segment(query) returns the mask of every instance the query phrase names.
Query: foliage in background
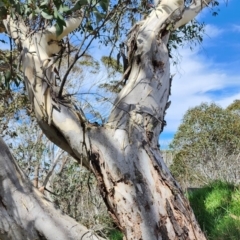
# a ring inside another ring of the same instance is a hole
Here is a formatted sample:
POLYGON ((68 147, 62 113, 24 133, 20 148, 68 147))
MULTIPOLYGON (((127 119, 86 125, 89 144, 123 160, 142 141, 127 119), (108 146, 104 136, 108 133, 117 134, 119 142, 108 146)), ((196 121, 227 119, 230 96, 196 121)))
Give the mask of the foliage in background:
POLYGON ((239 164, 240 150, 240 120, 239 115, 227 109, 222 108, 213 103, 211 104, 202 103, 201 105, 188 110, 184 116, 181 124, 178 129, 170 146, 174 154, 173 164, 171 166, 171 170, 174 176, 184 185, 197 185, 218 179, 225 180, 229 182, 239 183, 240 169, 239 164))
POLYGON ((72 217, 86 226, 103 236, 113 240, 118 240, 122 239, 122 235, 116 228, 109 215, 106 207, 100 195, 94 175, 78 164, 69 156, 55 146, 43 135, 41 130, 35 121, 31 121, 22 119, 20 124, 15 123, 10 126, 12 126, 11 130, 16 134, 12 138, 7 132, 4 138, 5 138, 15 158, 25 173, 37 188, 41 188, 44 182, 47 180, 45 194, 51 200, 66 214, 72 217), (51 193, 48 192, 49 189, 51 193))
POLYGON ((205 186, 200 189, 189 191, 189 198, 190 204, 201 227, 201 228, 206 234, 209 240, 240 240, 240 186, 235 186, 231 184, 217 181, 205 186))
MULTIPOLYGON (((74 160, 51 143, 43 134, 34 118, 33 113, 26 97, 23 93, 24 86, 21 83, 18 87, 13 83, 9 86, 16 91, 8 91, 0 92, 0 126, 0 135, 4 138, 22 169, 33 183, 35 187, 40 188, 44 185, 48 189, 43 193, 51 200, 65 213, 71 216, 99 234, 113 240, 118 240, 122 239, 122 234, 116 228, 109 215, 105 205, 98 191, 95 177, 88 171, 74 162, 74 160), (46 191, 50 190, 53 194, 46 191)), ((98 112, 91 107, 90 100, 86 96, 90 88, 95 93, 97 86, 83 80, 90 78, 90 74, 95 76, 99 69, 99 64, 91 56, 85 55, 75 66, 69 76, 69 80, 66 86, 73 99, 76 98, 84 98, 81 106, 76 101, 76 107, 80 107, 89 115, 93 116, 97 116, 98 112), (82 95, 80 91, 84 91, 86 83, 88 85, 86 92, 82 95)), ((68 64, 67 58, 65 58, 61 70, 60 75, 66 69, 68 64)))
POLYGON ((104 203, 97 187, 97 183, 94 175, 78 164, 73 159, 69 158, 67 161, 62 163, 59 169, 55 175, 52 181, 51 186, 55 193, 54 200, 55 204, 60 207, 63 212, 72 217, 83 224, 89 229, 98 230, 105 232, 107 228, 113 228, 114 226, 111 219, 108 214, 107 209, 104 203))
MULTIPOLYGON (((32 0, 26 0, 22 1, 16 0, 0 0, 0 32, 4 32, 4 28, 2 21, 9 14, 17 18, 19 14, 24 20, 25 24, 30 27, 31 34, 41 29, 54 25, 56 26, 58 34, 61 34, 65 25, 65 19, 71 17, 81 17, 82 21, 79 28, 67 39, 63 42, 67 47, 74 42, 75 46, 80 46, 75 53, 76 59, 82 57, 95 40, 94 46, 108 46, 108 51, 107 55, 111 57, 120 51, 120 45, 124 43, 128 32, 135 23, 145 18, 155 8, 150 1, 144 0, 136 1, 138 0, 131 1, 127 0, 118 2, 107 0, 46 0, 42 1, 32 0)), ((171 34, 168 46, 170 52, 180 46, 191 43, 198 44, 202 42, 204 34, 204 24, 194 20, 182 27, 178 29, 171 34)), ((18 84, 21 80, 21 73, 16 64, 20 62, 19 56, 16 57, 14 53, 14 46, 11 41, 7 59, 0 51, 0 81, 4 82, 5 87, 9 87, 13 81, 18 84), (6 71, 1 71, 1 66, 8 66, 12 66, 6 71)), ((218 5, 218 1, 212 1, 210 5, 212 6, 213 15, 217 15, 216 8, 218 5)), ((0 36, 0 41, 4 42, 7 39, 0 36)), ((67 52, 70 50, 66 47, 64 51, 67 52)), ((169 26, 169 31, 172 31, 171 26, 169 26)), ((173 58, 173 63, 178 61, 173 58)), ((184 1, 188 5, 188 1, 184 1)))
POLYGON ((240 117, 240 100, 233 100, 235 101, 226 108, 226 109, 231 112, 239 115, 240 117))

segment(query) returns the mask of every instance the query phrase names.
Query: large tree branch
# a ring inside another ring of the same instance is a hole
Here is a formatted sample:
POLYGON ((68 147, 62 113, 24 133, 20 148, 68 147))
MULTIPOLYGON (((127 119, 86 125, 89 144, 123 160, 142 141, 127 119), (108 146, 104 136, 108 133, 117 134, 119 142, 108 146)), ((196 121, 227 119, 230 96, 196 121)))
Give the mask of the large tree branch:
POLYGON ((66 26, 64 26, 63 31, 60 35, 57 35, 57 30, 55 26, 53 26, 49 28, 45 29, 51 34, 51 38, 54 40, 58 40, 58 41, 62 39, 77 28, 78 28, 82 20, 82 18, 78 17, 80 18, 71 18, 66 20, 66 26))
MULTIPOLYGON (((77 111, 74 107, 70 99, 64 98, 58 98, 58 89, 55 85, 55 80, 53 59, 52 55, 58 53, 61 49, 61 45, 53 39, 60 39, 80 25, 80 19, 68 19, 63 32, 58 38, 56 34, 56 28, 52 27, 45 31, 34 33, 23 40, 14 35, 18 32, 19 27, 18 22, 8 17, 4 22, 8 33, 12 37, 16 37, 19 41, 22 58, 24 79, 27 87, 29 98, 35 112, 39 124, 43 131, 49 139, 67 152, 80 162, 81 161, 85 166, 89 167, 89 163, 86 161, 87 153, 87 149, 89 149, 89 142, 87 137, 85 137, 86 132, 85 129, 86 119, 81 111, 77 111)), ((24 32, 28 32, 26 27, 24 32)))
POLYGON ((182 16, 182 18, 174 24, 175 29, 180 27, 186 24, 195 18, 204 7, 208 6, 208 4, 212 1, 210 0, 192 0, 192 2, 189 7, 185 7, 182 16))
POLYGON ((50 202, 36 189, 33 186, 18 166, 4 142, 0 138, 0 239, 14 239, 19 240, 28 239, 71 240, 88 240, 94 240, 102 239, 94 234, 94 233, 78 223, 73 219, 63 214, 58 210, 55 209, 54 205, 50 202))
POLYGON ((5 28, 9 34, 11 31, 11 38, 14 39, 15 42, 17 46, 26 40, 27 32, 28 30, 24 22, 21 17, 16 17, 15 21, 11 20, 10 22, 10 16, 8 15, 6 19, 3 20, 3 25, 4 23, 5 28), (16 27, 16 22, 18 23, 17 26, 19 27, 16 27), (9 24, 6 24, 7 23, 9 24))
MULTIPOLYGON (((159 153, 159 135, 165 124, 164 118, 166 111, 170 104, 168 100, 170 93, 171 83, 169 57, 167 46, 169 35, 169 25, 173 25, 181 18, 184 7, 184 1, 172 0, 162 0, 158 6, 152 11, 145 21, 139 23, 129 32, 127 44, 129 49, 128 56, 128 61, 131 68, 127 83, 117 97, 107 125, 116 130, 111 144, 115 145, 119 152, 115 153, 108 151, 114 156, 108 159, 109 162, 104 164, 106 171, 111 171, 113 178, 110 182, 113 182, 113 194, 109 193, 109 199, 115 198, 115 200, 109 201, 115 203, 123 199, 122 205, 130 206, 127 208, 138 205, 140 209, 138 213, 128 211, 123 208, 117 209, 115 213, 122 223, 127 223, 126 216, 135 223, 133 227, 124 225, 127 236, 138 236, 140 231, 142 239, 159 239, 163 238, 170 239, 205 239, 205 235, 201 232, 187 201, 183 195, 177 184, 166 167, 159 153), (179 208, 174 207, 175 203, 171 199, 179 199, 179 208), (122 154, 123 157, 111 163, 111 158, 116 159, 122 154), (118 172, 124 173, 121 179, 118 172), (117 140, 121 147, 117 147, 117 140), (167 187, 162 183, 167 182, 167 187), (150 226, 158 226, 154 229, 150 226), (140 200, 144 197, 144 201, 140 200), (117 180, 115 176, 119 177, 117 180)), ((109 145, 107 149, 112 149, 109 145)), ((106 157, 107 153, 103 155, 106 157)))

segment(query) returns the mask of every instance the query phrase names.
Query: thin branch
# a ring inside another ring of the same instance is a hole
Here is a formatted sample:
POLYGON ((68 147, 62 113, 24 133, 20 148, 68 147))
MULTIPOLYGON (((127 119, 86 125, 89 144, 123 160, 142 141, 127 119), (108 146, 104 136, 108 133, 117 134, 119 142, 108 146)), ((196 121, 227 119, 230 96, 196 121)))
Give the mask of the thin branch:
POLYGON ((61 156, 64 152, 62 149, 60 152, 55 158, 53 165, 51 169, 48 173, 43 182, 42 186, 45 187, 46 187, 47 184, 54 171, 55 167, 56 167, 58 162, 61 160, 61 156))

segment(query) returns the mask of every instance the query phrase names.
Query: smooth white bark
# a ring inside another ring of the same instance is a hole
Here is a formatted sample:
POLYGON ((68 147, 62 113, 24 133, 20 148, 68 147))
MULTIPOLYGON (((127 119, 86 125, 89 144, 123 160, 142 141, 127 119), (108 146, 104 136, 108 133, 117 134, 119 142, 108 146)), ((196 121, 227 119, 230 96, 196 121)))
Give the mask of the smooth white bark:
MULTIPOLYGON (((118 96, 116 100, 107 124, 102 127, 93 126, 85 120, 84 115, 72 107, 70 102, 67 106, 63 104, 56 98, 58 90, 53 87, 54 76, 53 72, 54 67, 51 63, 53 54, 59 52, 61 47, 56 41, 55 27, 50 28, 46 31, 24 37, 21 32, 18 39, 19 25, 11 19, 4 21, 8 32, 18 43, 23 55, 23 70, 30 99, 40 126, 49 139, 68 152, 78 161, 93 171, 97 178, 101 193, 112 217, 124 233, 127 239, 142 239, 146 240, 171 239, 205 239, 204 235, 199 228, 192 211, 180 188, 165 165, 160 153, 158 143, 158 137, 164 126, 164 118, 166 111, 170 104, 169 99, 171 84, 169 58, 166 45, 169 37, 169 25, 178 27, 190 20, 198 13, 200 1, 196 1, 189 8, 185 8, 183 0, 162 0, 158 6, 152 11, 146 19, 138 24, 130 31, 128 40, 130 72, 127 83, 118 96)), ((60 38, 77 27, 78 20, 69 20, 60 38)), ((22 32, 27 32, 26 26, 22 32)))
POLYGON ((67 19, 65 23, 66 23, 66 26, 64 26, 63 31, 59 36, 57 36, 56 31, 56 27, 54 26, 51 27, 46 29, 51 35, 51 37, 52 39, 60 41, 62 39, 77 28, 78 28, 82 20, 81 18, 69 18, 71 19, 67 19))
POLYGON ((208 6, 208 4, 212 1, 210 0, 192 0, 192 2, 189 7, 185 7, 183 12, 182 17, 180 20, 175 23, 175 29, 182 26, 186 24, 195 18, 204 7, 208 6))
POLYGON ((73 219, 65 215, 58 210, 55 209, 54 205, 41 194, 30 182, 20 169, 10 153, 10 152, 4 142, 0 138, 0 240, 10 240, 8 239, 20 240, 46 239, 51 240, 75 240, 79 239, 97 240, 102 238, 97 237, 94 233, 78 223, 73 219))

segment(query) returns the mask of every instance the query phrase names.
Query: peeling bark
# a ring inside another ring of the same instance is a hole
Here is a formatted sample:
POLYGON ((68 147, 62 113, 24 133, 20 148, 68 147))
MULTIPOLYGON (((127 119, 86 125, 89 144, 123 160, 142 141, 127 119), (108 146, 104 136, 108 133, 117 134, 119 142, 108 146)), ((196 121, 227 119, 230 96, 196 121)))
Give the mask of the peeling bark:
MULTIPOLYGON (((118 226, 124 232, 126 239, 141 240, 178 239, 201 240, 205 238, 181 189, 165 165, 161 156, 158 143, 158 138, 165 124, 164 116, 170 104, 169 98, 171 85, 169 57, 167 47, 170 31, 190 21, 210 0, 206 0, 203 5, 201 0, 195 0, 188 8, 184 7, 184 0, 162 0, 144 21, 140 22, 132 28, 128 36, 128 61, 130 66, 127 83, 116 99, 106 126, 98 127, 88 123, 82 112, 73 108, 71 100, 58 95, 58 88, 54 86, 54 67, 52 55, 60 51, 60 47, 56 42, 78 26, 80 19, 69 19, 62 35, 57 37, 54 27, 48 29, 44 32, 34 34, 29 37, 27 28, 21 21, 17 22, 10 18, 5 21, 6 29, 18 46, 23 58, 23 70, 30 100, 32 104, 40 126, 49 139, 73 156, 77 161, 81 162, 94 173, 98 180, 100 191, 111 215, 118 226)), ((1 200, 3 213, 12 221, 6 210, 6 203, 1 200)), ((39 237, 47 225, 43 225, 40 230, 35 230, 35 235, 39 237)), ((18 239, 26 239, 20 235, 18 239)), ((16 224, 16 228, 21 227, 16 224)))

